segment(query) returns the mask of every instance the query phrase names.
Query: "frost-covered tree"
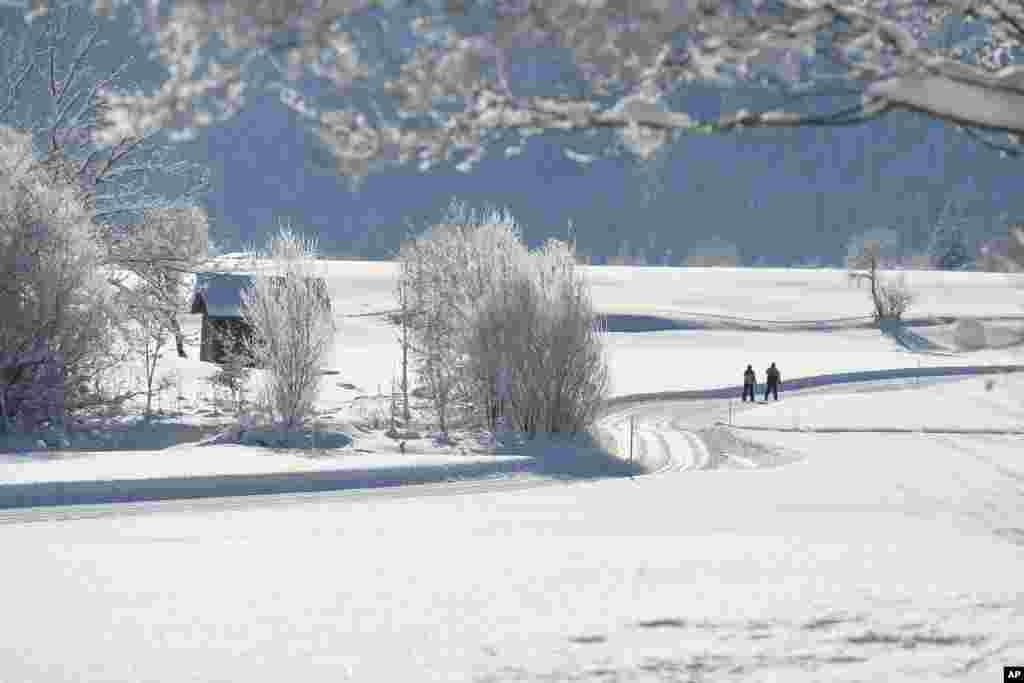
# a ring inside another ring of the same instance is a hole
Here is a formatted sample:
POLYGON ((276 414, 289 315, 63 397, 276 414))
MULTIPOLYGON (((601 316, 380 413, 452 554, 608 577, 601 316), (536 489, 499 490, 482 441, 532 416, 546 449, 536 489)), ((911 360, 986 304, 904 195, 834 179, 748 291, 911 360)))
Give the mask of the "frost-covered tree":
MULTIPOLYGON (((133 89, 123 76, 132 59, 119 59, 120 67, 100 73, 95 65, 104 55, 103 26, 75 3, 63 3, 25 27, 5 20, 0 31, 0 122, 32 134, 37 167, 56 184, 72 189, 97 227, 94 236, 104 251, 102 266, 126 306, 145 306, 156 313, 163 327, 175 336, 180 357, 186 353, 177 314, 183 310, 183 276, 196 270, 207 258, 209 222, 197 201, 208 188, 208 173, 193 163, 173 159, 160 129, 141 129, 130 135, 104 136, 109 111, 104 97, 133 89), (183 190, 174 200, 152 190, 156 179, 171 180, 183 190)), ((0 17, 10 18, 11 8, 0 8, 0 17)))
POLYGON ((110 53, 104 52, 110 41, 103 39, 105 22, 89 18, 81 2, 60 2, 40 18, 25 26, 5 20, 10 17, 10 7, 0 8, 5 19, 0 27, 0 123, 32 132, 39 160, 55 176, 78 188, 86 205, 93 211, 96 222, 111 229, 137 221, 143 210, 171 206, 193 206, 209 189, 209 172, 194 163, 176 159, 164 138, 166 131, 157 126, 142 126, 125 136, 109 132, 117 116, 107 100, 121 93, 141 91, 139 84, 129 81, 124 72, 136 61, 123 43, 113 55, 120 66, 108 71, 97 70, 96 63, 110 60, 110 53), (179 196, 172 200, 152 189, 155 178, 170 180, 182 188, 179 196))
POLYGON ((447 441, 449 436, 449 413, 455 398, 460 377, 460 366, 455 331, 451 325, 452 320, 447 313, 450 309, 441 299, 444 292, 440 287, 441 283, 436 281, 432 283, 435 288, 434 293, 422 298, 420 312, 415 329, 420 333, 420 340, 414 348, 418 361, 418 373, 432 402, 438 422, 438 430, 442 441, 447 441))
POLYGON ((591 427, 611 386, 604 346, 603 331, 590 299, 589 290, 570 245, 551 239, 543 248, 531 253, 523 268, 513 274, 501 289, 491 292, 482 303, 471 341, 471 356, 498 360, 507 373, 507 414, 516 428, 529 436, 556 433, 571 434, 584 432, 591 427))
POLYGON ((129 311, 129 321, 123 336, 131 352, 142 365, 145 387, 142 393, 145 397, 144 415, 148 420, 153 414, 153 399, 173 385, 173 380, 169 376, 158 377, 160 362, 163 357, 168 335, 159 313, 143 308, 134 308, 129 311))
POLYGON ((932 267, 941 270, 960 270, 969 265, 972 261, 966 235, 966 223, 962 209, 954 199, 950 199, 945 203, 931 234, 928 250, 932 267))
POLYGON ((396 283, 396 299, 398 306, 398 310, 394 319, 402 330, 397 338, 402 353, 401 368, 401 377, 399 381, 399 386, 402 397, 402 418, 407 425, 411 417, 409 405, 409 359, 412 342, 411 329, 413 324, 412 317, 413 313, 411 305, 410 282, 403 272, 407 265, 403 260, 399 262, 400 273, 396 283))
POLYGON ((151 208, 145 209, 139 222, 119 229, 115 238, 105 242, 105 262, 109 280, 117 289, 121 299, 127 305, 148 310, 164 330, 174 336, 178 356, 185 359, 184 335, 176 315, 188 309, 190 274, 196 272, 208 259, 209 222, 205 210, 196 206, 151 208))
POLYGON ((0 351, 0 378, 0 411, 7 427, 16 419, 26 428, 32 428, 45 419, 57 420, 97 400, 95 387, 101 374, 117 361, 112 352, 122 312, 114 305, 114 293, 101 271, 104 255, 88 211, 74 188, 55 182, 37 166, 29 135, 0 126, 0 351))
POLYGON ((418 376, 429 396, 438 420, 438 429, 443 437, 448 434, 448 411, 457 381, 457 363, 451 290, 455 274, 444 270, 447 254, 439 242, 444 236, 436 234, 407 241, 402 246, 399 258, 399 277, 397 288, 402 298, 401 322, 404 326, 404 353, 412 353, 418 376))
POLYGON ((909 289, 903 276, 896 280, 887 280, 880 271, 885 267, 881 243, 877 241, 866 241, 859 252, 847 258, 848 277, 852 280, 868 282, 873 309, 873 314, 877 322, 899 320, 913 302, 915 296, 909 289))
POLYGON ((511 214, 492 210, 478 213, 455 201, 439 224, 403 246, 401 277, 410 279, 406 290, 412 292, 413 350, 420 360, 420 374, 433 394, 442 433, 446 433, 448 409, 456 401, 475 406, 482 421, 493 427, 498 413, 510 418, 520 429, 529 433, 582 431, 588 424, 607 384, 602 351, 594 329, 596 318, 570 246, 552 242, 536 253, 527 252, 511 214))
POLYGON ((464 202, 452 201, 440 222, 404 244, 399 254, 401 286, 409 293, 407 307, 411 312, 413 342, 410 346, 418 360, 420 377, 425 381, 432 396, 441 432, 447 434, 449 407, 454 403, 488 406, 494 401, 495 367, 484 367, 466 352, 466 340, 473 327, 480 303, 488 293, 500 287, 527 253, 514 219, 508 212, 491 209, 481 212, 470 209, 464 202))
POLYGON ((242 316, 253 332, 249 350, 257 366, 266 370, 262 394, 263 403, 269 411, 274 427, 285 431, 299 431, 313 416, 322 381, 322 373, 333 349, 335 329, 329 298, 317 260, 316 241, 301 236, 287 226, 281 226, 264 251, 252 254, 254 264, 261 266, 251 289, 244 290, 242 297, 242 316))
MULTIPOLYGON (((136 32, 169 68, 170 77, 147 92, 103 93, 109 108, 108 140, 153 127, 189 133, 230 116, 242 106, 248 85, 264 85, 279 93, 281 101, 307 123, 335 159, 338 173, 357 178, 383 162, 415 163, 424 169, 447 159, 468 171, 492 145, 521 150, 522 141, 536 133, 613 131, 627 149, 648 160, 680 134, 722 132, 748 127, 852 125, 899 111, 915 111, 956 126, 1005 154, 1019 154, 1024 130, 1021 43, 1024 38, 1024 6, 1005 0, 635 0, 628 2, 461 0, 457 2, 405 2, 401 0, 82 0, 97 14, 108 15, 126 8, 134 12, 136 32), (702 122, 686 112, 686 87, 696 81, 731 89, 722 116, 702 122), (321 95, 300 89, 302 76, 319 78, 321 95), (560 67, 537 79, 538 66, 557 62, 560 67)), ((57 0, 21 0, 24 17, 39 20, 57 0)), ((573 157, 587 164, 593 155, 574 150, 573 157)), ((574 147, 581 138, 562 137, 574 147)))

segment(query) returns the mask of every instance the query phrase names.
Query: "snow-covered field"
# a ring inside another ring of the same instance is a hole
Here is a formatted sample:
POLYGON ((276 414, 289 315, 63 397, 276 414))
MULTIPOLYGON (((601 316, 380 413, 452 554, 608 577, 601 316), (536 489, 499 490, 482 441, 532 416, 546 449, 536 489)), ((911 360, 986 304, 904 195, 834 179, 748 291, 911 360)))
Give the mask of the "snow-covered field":
MULTIPOLYGON (((406 455, 399 454, 397 442, 382 435, 388 420, 391 383, 398 376, 400 355, 395 330, 380 313, 394 309, 394 265, 389 263, 332 261, 324 264, 339 333, 320 403, 320 429, 345 434, 348 447, 317 450, 314 454, 276 453, 259 447, 189 446, 231 423, 225 396, 205 381, 216 366, 198 360, 199 315, 183 315, 183 328, 193 338, 188 359, 178 359, 172 348, 165 351, 160 371, 172 380, 172 389, 156 398, 155 406, 169 415, 154 428, 101 429, 82 436, 70 449, 0 454, 0 482, 137 477, 328 469, 372 466, 375 457, 390 465, 396 457, 407 463, 466 462, 478 445, 435 446, 429 438, 408 441, 406 455)), ((772 327, 767 331, 720 329, 611 333, 608 338, 613 395, 736 386, 747 363, 753 364, 762 382, 767 364, 776 362, 784 378, 877 369, 1021 362, 1024 337, 1024 276, 968 273, 910 272, 907 277, 919 297, 910 317, 953 316, 1023 316, 1019 321, 992 320, 985 323, 990 348, 958 352, 954 323, 912 328, 921 352, 914 352, 876 329, 856 327, 818 331, 772 327)), ((852 286, 842 270, 587 267, 596 305, 602 313, 641 315, 670 321, 693 320, 695 316, 724 316, 772 321, 811 321, 864 316, 869 310, 866 290, 852 286)), ((125 387, 140 381, 142 368, 123 368, 125 387)), ((985 424, 999 420, 983 410, 985 424)))
MULTIPOLYGON (((1001 680, 1003 665, 1024 664, 1024 507, 1021 502, 1024 442, 1021 437, 905 434, 813 434, 736 430, 779 455, 782 466, 701 470, 550 486, 543 489, 422 497, 324 495, 272 507, 247 504, 107 519, 0 524, 0 544, 9 558, 0 594, 0 681, 62 681, 730 681, 1001 680)), ((912 353, 878 330, 788 331, 679 331, 611 335, 611 363, 616 394, 734 385, 748 362, 759 371, 775 360, 785 378, 862 369, 1023 362, 1014 322, 988 323, 996 348, 958 351, 952 325, 914 328, 930 353, 912 353)), ((694 313, 779 320, 832 319, 866 314, 866 293, 851 289, 839 271, 594 268, 595 302, 606 312, 682 317, 694 313)), ((820 391, 744 410, 736 423, 789 428, 798 409, 804 425, 1022 427, 1024 381, 1014 376, 972 379, 869 394, 820 391)), ((399 354, 393 331, 376 317, 344 318, 323 408, 342 424, 356 396, 387 386, 399 354)), ((996 275, 911 273, 920 298, 911 316, 1024 316, 1022 281, 996 275)), ((391 265, 332 262, 331 291, 339 316, 391 307, 391 265)), ((182 375, 186 393, 199 390, 205 364, 167 359, 182 375)), ((271 450, 222 445, 190 449, 277 458, 271 450)), ((188 414, 202 421, 201 400, 192 399, 188 414)), ((145 455, 177 458, 184 446, 145 455)), ((355 456, 363 433, 339 457, 355 456)))
MULTIPOLYGON (((736 384, 746 364, 751 362, 761 377, 770 362, 777 361, 784 378, 844 371, 937 365, 962 365, 1019 361, 1024 346, 981 350, 954 356, 910 353, 877 330, 847 329, 830 332, 754 332, 730 330, 653 332, 645 334, 613 334, 609 341, 615 395, 671 389, 692 389, 736 384)), ((602 313, 658 316, 670 319, 685 319, 690 315, 719 315, 753 319, 811 321, 866 316, 871 313, 867 290, 849 284, 844 270, 812 270, 704 268, 643 268, 596 266, 584 268, 590 280, 596 305, 602 313)), ((327 385, 354 384, 364 393, 388 392, 391 379, 398 375, 400 357, 394 329, 380 317, 364 314, 394 309, 394 264, 340 261, 327 263, 329 287, 341 334, 332 365, 339 373, 327 385)), ((1018 322, 988 322, 995 345, 1024 342, 1024 275, 910 271, 905 276, 919 298, 908 315, 913 319, 936 316, 969 317, 1020 316, 1018 322)), ((917 333, 952 352, 952 325, 914 328, 917 333)), ((325 410, 352 397, 334 387, 325 397, 325 410)), ((197 331, 198 319, 189 322, 197 331)))
POLYGON ((1016 460, 1020 451, 972 439, 947 447, 932 437, 787 435, 771 441, 798 452, 801 460, 781 468, 749 471, 717 470, 569 485, 539 490, 411 499, 315 499, 304 504, 0 527, 0 542, 10 558, 0 595, 9 618, 0 622, 0 669, 14 681, 575 681, 814 681, 999 680, 1002 666, 1024 660, 1024 604, 1022 600, 1019 483, 995 466, 1016 460))
MULTIPOLYGON (((784 400, 777 402, 773 400, 739 414, 732 424, 743 427, 821 430, 826 429, 922 429, 953 432, 960 430, 1024 431, 1024 375, 1016 373, 1010 375, 961 379, 917 385, 911 380, 903 380, 899 391, 869 392, 850 387, 845 392, 824 394, 811 392, 802 395, 782 396, 784 400)), ((1024 454, 1024 439, 1020 443, 1024 454)))

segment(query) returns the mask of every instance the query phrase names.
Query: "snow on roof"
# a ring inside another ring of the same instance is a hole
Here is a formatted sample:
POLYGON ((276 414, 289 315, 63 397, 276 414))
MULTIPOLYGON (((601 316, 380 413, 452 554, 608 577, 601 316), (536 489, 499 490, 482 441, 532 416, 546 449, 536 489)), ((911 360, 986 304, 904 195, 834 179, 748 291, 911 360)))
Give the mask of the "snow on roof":
POLYGON ((226 318, 241 318, 241 290, 251 287, 254 281, 254 276, 243 274, 205 272, 196 274, 195 291, 192 304, 192 313, 203 312, 200 304, 205 304, 205 314, 211 317, 226 318))
MULTIPOLYGON (((208 272, 196 273, 191 313, 202 313, 204 304, 206 316, 217 318, 241 318, 241 294, 244 289, 253 287, 255 275, 251 274, 208 272)), ((314 287, 323 299, 326 306, 330 309, 330 299, 323 278, 309 278, 315 282, 314 287)))

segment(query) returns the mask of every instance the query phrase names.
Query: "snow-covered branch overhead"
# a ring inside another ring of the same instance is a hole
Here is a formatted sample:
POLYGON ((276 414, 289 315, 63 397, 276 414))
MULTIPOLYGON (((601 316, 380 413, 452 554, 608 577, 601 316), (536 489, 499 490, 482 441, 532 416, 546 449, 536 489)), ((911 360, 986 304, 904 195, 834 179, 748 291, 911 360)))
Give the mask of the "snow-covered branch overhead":
MULTIPOLYGON (((467 171, 492 147, 519 149, 528 136, 546 132, 616 131, 626 148, 647 159, 679 133, 706 133, 746 126, 848 125, 906 108, 958 125, 999 134, 1024 132, 1024 103, 1018 61, 1024 36, 1024 4, 1007 0, 718 0, 636 0, 625 4, 579 0, 467 0, 456 3, 409 3, 396 0, 279 0, 256 3, 245 0, 147 0, 141 9, 133 0, 90 0, 97 15, 131 7, 138 15, 141 39, 148 40, 171 75, 150 94, 104 92, 110 119, 104 132, 112 141, 156 125, 187 133, 229 117, 244 104, 244 91, 267 77, 253 65, 262 57, 277 71, 267 85, 280 91, 281 101, 310 125, 336 160, 339 173, 359 177, 386 163, 414 163, 424 170, 446 160, 467 171), (796 100, 820 92, 829 111, 782 108, 726 112, 716 121, 697 121, 687 109, 687 86, 699 81, 777 91, 796 100), (312 76, 328 86, 318 97, 297 87, 302 75, 312 76), (844 86, 846 98, 825 98, 835 84, 844 86)), ((47 2, 34 0, 31 4, 36 17, 47 2)), ((16 81, 22 72, 12 69, 8 77, 16 81)))

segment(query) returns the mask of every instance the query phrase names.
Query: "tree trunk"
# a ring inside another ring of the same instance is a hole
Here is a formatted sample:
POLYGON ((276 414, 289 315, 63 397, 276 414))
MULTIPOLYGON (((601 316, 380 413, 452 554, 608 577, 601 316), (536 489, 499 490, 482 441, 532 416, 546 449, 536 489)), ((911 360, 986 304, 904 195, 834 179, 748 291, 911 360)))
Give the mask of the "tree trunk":
POLYGON ((878 267, 877 261, 873 260, 870 266, 870 270, 869 279, 876 318, 880 320, 884 317, 884 312, 878 289, 878 275, 877 271, 878 267))
POLYGON ((403 418, 407 427, 410 420, 410 415, 408 393, 408 351, 409 347, 408 336, 408 317, 405 305, 403 303, 402 321, 403 329, 402 333, 403 337, 402 346, 402 383, 403 405, 403 418))
POLYGON ((174 337, 178 356, 180 358, 186 358, 188 357, 184 347, 184 336, 175 313, 168 313, 168 324, 174 337))
POLYGON ((439 430, 443 439, 447 440, 447 432, 446 407, 443 400, 437 403, 437 407, 439 426, 439 430))

